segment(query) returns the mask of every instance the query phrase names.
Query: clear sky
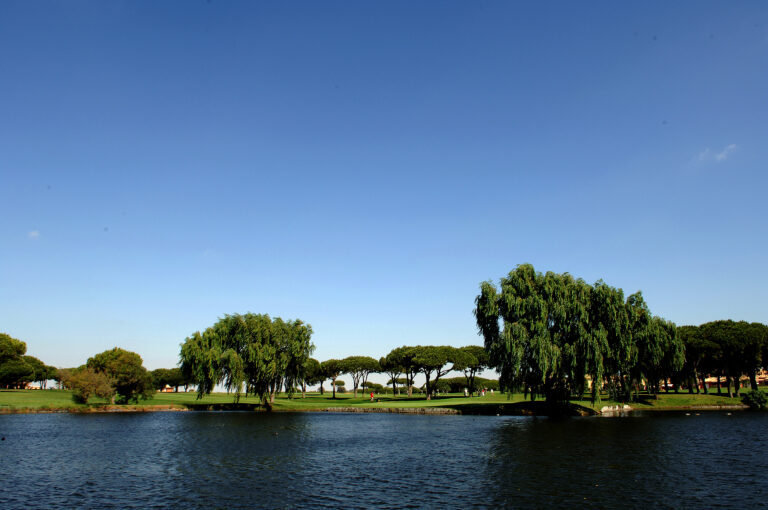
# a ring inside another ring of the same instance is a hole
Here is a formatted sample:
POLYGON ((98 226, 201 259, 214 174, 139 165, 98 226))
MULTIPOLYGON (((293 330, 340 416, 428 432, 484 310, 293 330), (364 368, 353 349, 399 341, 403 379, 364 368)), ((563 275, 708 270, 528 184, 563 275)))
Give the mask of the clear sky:
POLYGON ((601 278, 628 293, 642 290, 653 312, 682 325, 727 318, 768 323, 768 204, 768 4, 764 2, 468 2, 118 2, 3 2, 0 8, 0 330, 28 343, 28 353, 56 366, 74 366, 115 345, 140 353, 149 369, 174 366, 184 337, 213 324, 222 314, 252 312, 311 322, 318 360, 360 354, 378 357, 403 344, 480 344, 471 311, 480 281, 502 277, 519 263, 530 262, 540 271, 568 272, 591 283, 601 278))

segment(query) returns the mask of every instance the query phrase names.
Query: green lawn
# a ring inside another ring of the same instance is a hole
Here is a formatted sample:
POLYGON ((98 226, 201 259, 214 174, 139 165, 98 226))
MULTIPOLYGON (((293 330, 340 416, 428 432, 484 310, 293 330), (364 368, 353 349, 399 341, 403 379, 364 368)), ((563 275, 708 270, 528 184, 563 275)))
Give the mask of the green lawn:
MULTIPOLYGON (((326 391, 325 395, 309 392, 304 400, 299 393, 290 399, 281 394, 273 405, 275 410, 294 411, 357 407, 366 408, 414 408, 437 407, 450 408, 473 412, 483 409, 495 412, 513 404, 521 405, 523 394, 513 394, 508 400, 507 395, 497 392, 481 397, 466 398, 462 395, 441 396, 429 401, 420 396, 410 398, 406 396, 376 395, 377 402, 371 402, 367 394, 359 393, 356 399, 349 393, 340 393, 335 400, 326 391)), ((88 406, 73 403, 69 390, 0 390, 0 412, 17 412, 25 410, 60 410, 83 411, 91 407, 99 407, 109 403, 95 398, 88 406)), ((641 394, 640 402, 629 403, 634 410, 665 410, 699 406, 740 405, 740 399, 715 394, 662 393, 657 400, 648 395, 641 394)), ((140 409, 146 406, 159 406, 184 408, 189 404, 215 405, 220 404, 230 404, 235 400, 231 394, 215 393, 198 400, 196 393, 156 393, 152 399, 142 400, 135 408, 140 409)), ((571 402, 587 408, 599 410, 604 406, 618 403, 605 399, 593 405, 589 400, 575 400, 571 402)), ((259 405, 259 400, 253 397, 244 397, 240 399, 241 404, 259 405)))

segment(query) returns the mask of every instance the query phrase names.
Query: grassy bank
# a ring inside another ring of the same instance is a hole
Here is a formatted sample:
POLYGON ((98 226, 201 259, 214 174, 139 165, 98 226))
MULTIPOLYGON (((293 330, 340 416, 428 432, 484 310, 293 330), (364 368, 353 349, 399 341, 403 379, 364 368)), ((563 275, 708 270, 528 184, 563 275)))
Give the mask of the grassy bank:
MULTIPOLYGON (((303 400, 299 394, 290 399, 283 395, 276 399, 273 407, 274 411, 332 411, 336 408, 346 410, 359 407, 361 411, 383 409, 447 408, 466 414, 536 414, 539 404, 525 403, 522 394, 505 395, 498 392, 482 397, 467 398, 462 395, 446 395, 427 401, 421 395, 410 398, 406 396, 376 395, 376 402, 370 402, 370 397, 359 394, 355 399, 351 393, 338 394, 335 400, 329 394, 309 393, 303 400)), ((103 410, 110 402, 95 399, 87 405, 73 403, 69 390, 0 390, 0 412, 35 412, 56 411, 87 412, 91 410, 103 410)), ((143 400, 132 406, 109 406, 109 410, 142 411, 198 408, 226 408, 234 401, 233 396, 225 393, 215 393, 198 400, 195 393, 158 393, 151 399, 143 400)), ((704 408, 718 406, 741 406, 740 399, 711 393, 707 395, 682 393, 662 394, 656 399, 651 396, 642 394, 639 402, 629 403, 633 409, 655 411, 704 408)), ((616 405, 620 403, 605 399, 593 405, 589 400, 573 400, 572 404, 596 411, 605 406, 616 405)), ((252 409, 259 407, 260 401, 253 397, 240 398, 241 409, 252 409)))

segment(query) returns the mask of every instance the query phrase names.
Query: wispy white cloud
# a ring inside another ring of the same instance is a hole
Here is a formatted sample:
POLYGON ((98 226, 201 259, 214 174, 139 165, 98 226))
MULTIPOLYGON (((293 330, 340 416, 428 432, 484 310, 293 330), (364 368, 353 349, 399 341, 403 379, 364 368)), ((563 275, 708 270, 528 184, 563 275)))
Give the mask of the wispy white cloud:
POLYGON ((31 239, 38 239, 40 236, 40 234, 38 230, 33 230, 28 232, 27 237, 31 239))
POLYGON ((736 144, 731 144, 726 146, 723 150, 715 155, 715 160, 719 162, 724 161, 728 158, 728 156, 738 148, 736 144))
POLYGON ((708 147, 698 155, 698 162, 714 162, 719 163, 727 160, 730 155, 737 150, 738 150, 738 146, 735 144, 730 144, 719 151, 714 151, 708 147))

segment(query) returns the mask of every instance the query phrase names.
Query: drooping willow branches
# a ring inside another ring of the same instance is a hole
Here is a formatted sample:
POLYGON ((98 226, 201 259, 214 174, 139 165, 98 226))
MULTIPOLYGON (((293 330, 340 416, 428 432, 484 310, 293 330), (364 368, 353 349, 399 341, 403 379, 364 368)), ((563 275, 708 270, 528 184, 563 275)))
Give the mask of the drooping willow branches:
POLYGON ((543 395, 550 401, 567 401, 571 394, 583 394, 590 379, 592 399, 599 399, 599 389, 606 384, 625 396, 644 378, 658 391, 658 380, 681 369, 684 358, 684 347, 677 336, 675 324, 651 315, 639 291, 624 301, 623 292, 600 281, 593 286, 566 273, 539 273, 529 264, 521 264, 501 280, 500 289, 490 282, 483 282, 476 300, 475 316, 492 364, 500 374, 500 386, 509 389, 521 389, 532 396, 543 395))
POLYGON ((182 371, 198 388, 198 398, 211 392, 218 383, 222 385, 230 392, 234 392, 236 402, 243 393, 257 396, 264 402, 273 401, 275 394, 284 383, 289 392, 296 387, 303 376, 305 364, 315 347, 311 342, 312 328, 300 320, 285 321, 280 318, 271 319, 268 315, 246 313, 242 315, 226 315, 202 333, 196 332, 186 339, 181 347, 180 360, 182 371))

